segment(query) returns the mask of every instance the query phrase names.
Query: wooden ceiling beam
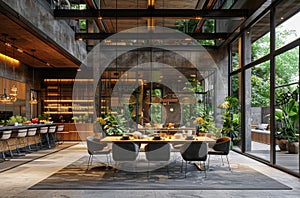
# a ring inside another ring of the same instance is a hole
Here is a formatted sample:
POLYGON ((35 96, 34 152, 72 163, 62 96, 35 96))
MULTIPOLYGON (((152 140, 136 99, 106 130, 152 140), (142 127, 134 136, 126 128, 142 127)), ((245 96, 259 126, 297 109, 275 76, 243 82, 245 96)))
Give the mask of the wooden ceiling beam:
MULTIPOLYGON (((213 0, 209 1, 211 0, 206 0, 203 7, 205 8, 203 9, 206 9, 211 10, 214 6, 216 2, 216 0, 213 0)), ((195 28, 194 32, 201 32, 201 30, 205 22, 205 19, 203 19, 199 21, 198 22, 195 28)))
MULTIPOLYGON (((108 32, 107 28, 104 22, 103 21, 103 20, 94 19, 95 22, 100 32, 108 32)), ((85 0, 86 3, 89 8, 89 9, 93 9, 93 10, 97 9, 97 5, 95 5, 93 0, 85 0)))

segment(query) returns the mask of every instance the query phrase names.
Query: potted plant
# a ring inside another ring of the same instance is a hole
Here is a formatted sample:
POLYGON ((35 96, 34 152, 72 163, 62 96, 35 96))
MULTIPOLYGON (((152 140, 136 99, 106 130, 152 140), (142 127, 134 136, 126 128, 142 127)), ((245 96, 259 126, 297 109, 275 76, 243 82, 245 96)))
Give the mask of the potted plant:
POLYGON ((292 92, 292 93, 288 91, 283 93, 279 96, 277 100, 277 105, 281 108, 275 109, 275 114, 276 112, 275 118, 276 120, 281 122, 281 128, 280 128, 278 133, 277 134, 277 138, 279 141, 279 146, 282 151, 288 150, 289 153, 298 153, 299 147, 298 137, 297 130, 297 124, 299 120, 298 110, 299 106, 298 101, 297 103, 298 87, 296 90, 292 92))
POLYGON ((240 143, 240 132, 239 134, 240 126, 240 119, 239 102, 237 98, 232 96, 229 96, 224 99, 224 102, 217 106, 220 108, 225 110, 224 111, 222 114, 223 122, 223 126, 221 132, 224 136, 228 136, 232 138, 231 139, 234 145, 239 145, 240 143))
POLYGON ((106 134, 109 135, 122 135, 126 132, 125 131, 123 127, 119 125, 117 118, 110 112, 107 112, 104 119, 105 123, 104 127, 102 128, 104 129, 106 134))
POLYGON ((74 120, 74 123, 78 122, 76 121, 80 119, 79 118, 78 116, 74 116, 73 115, 72 120, 74 120))
POLYGON ((217 137, 217 138, 221 136, 220 129, 217 128, 214 122, 214 120, 212 116, 211 115, 207 115, 203 117, 197 117, 193 122, 196 126, 196 135, 201 136, 205 136, 207 132, 208 133, 217 137))

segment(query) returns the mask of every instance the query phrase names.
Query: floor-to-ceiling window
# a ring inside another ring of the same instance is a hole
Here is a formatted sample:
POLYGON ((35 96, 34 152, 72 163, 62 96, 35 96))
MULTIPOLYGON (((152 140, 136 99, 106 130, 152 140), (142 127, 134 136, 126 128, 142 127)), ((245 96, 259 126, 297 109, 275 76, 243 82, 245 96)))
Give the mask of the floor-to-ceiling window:
POLYGON ((242 149, 235 149, 238 151, 242 151, 254 157, 299 176, 299 61, 300 27, 297 22, 300 20, 300 15, 296 6, 299 1, 275 1, 265 13, 246 29, 240 35, 236 40, 231 43, 231 95, 239 97, 242 97, 242 127, 241 131, 243 140, 242 149), (241 74, 242 78, 238 77, 241 74))

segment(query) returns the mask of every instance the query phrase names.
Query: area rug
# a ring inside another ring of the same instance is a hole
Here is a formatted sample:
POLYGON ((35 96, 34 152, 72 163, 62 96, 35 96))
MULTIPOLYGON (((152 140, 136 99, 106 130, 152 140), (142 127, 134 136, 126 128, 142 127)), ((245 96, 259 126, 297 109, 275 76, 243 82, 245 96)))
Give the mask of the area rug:
MULTIPOLYGON (((150 172, 149 175, 145 172, 137 172, 137 173, 121 171, 122 170, 117 171, 113 167, 108 168, 98 163, 94 164, 93 167, 87 170, 87 157, 83 157, 42 181, 31 187, 30 190, 290 190, 291 188, 273 179, 250 168, 250 167, 238 164, 232 164, 232 171, 229 171, 227 167, 215 166, 210 170, 207 171, 207 176, 205 177, 204 172, 197 169, 192 163, 188 165, 187 173, 185 176, 184 169, 181 173, 181 163, 172 162, 169 166, 169 175, 166 168, 166 167, 150 172)), ((141 167, 147 164, 144 160, 139 160, 137 167, 141 167)))

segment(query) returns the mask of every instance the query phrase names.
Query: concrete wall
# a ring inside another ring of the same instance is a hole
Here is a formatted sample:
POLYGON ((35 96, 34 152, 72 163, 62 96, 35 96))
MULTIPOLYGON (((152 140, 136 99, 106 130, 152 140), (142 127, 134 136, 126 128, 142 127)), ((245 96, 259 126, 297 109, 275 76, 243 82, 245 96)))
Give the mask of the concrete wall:
POLYGON ((59 45, 79 60, 83 61, 87 54, 86 49, 85 43, 81 41, 76 41, 74 38, 74 33, 73 29, 69 26, 65 20, 55 20, 53 16, 50 12, 50 5, 48 10, 46 9, 44 0, 21 0, 17 1, 7 0, 1 0, 4 2, 23 17, 30 23, 46 35, 47 35, 48 39, 52 39, 59 45))

